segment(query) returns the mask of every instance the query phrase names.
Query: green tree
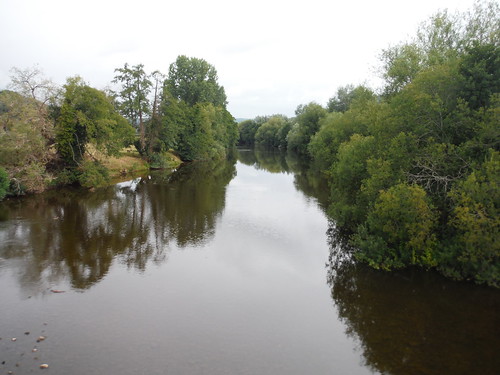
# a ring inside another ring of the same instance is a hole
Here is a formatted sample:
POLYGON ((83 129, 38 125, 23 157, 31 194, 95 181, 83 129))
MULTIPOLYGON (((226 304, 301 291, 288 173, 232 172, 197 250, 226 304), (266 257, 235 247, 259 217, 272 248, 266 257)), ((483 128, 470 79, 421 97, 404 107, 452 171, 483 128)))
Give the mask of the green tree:
POLYGON ((480 108, 489 106, 492 95, 500 92, 500 46, 492 44, 480 44, 476 43, 466 49, 466 53, 462 58, 459 65, 459 71, 463 78, 463 85, 460 91, 460 95, 469 105, 471 109, 476 110, 480 108))
POLYGON ((389 97, 399 92, 404 87, 411 82, 416 75, 422 68, 424 58, 423 53, 415 43, 405 43, 383 50, 381 54, 383 77, 386 82, 386 85, 384 91, 385 95, 389 97))
MULTIPOLYGON (((152 87, 152 83, 145 71, 142 63, 131 67, 125 63, 123 68, 119 68, 115 69, 116 75, 112 82, 116 83, 120 83, 122 87, 118 94, 118 107, 123 116, 129 120, 132 125, 139 128, 140 141, 139 144, 139 151, 144 152, 146 147, 145 120, 145 116, 150 114, 150 105, 148 97, 152 87)), ((156 102, 154 107, 156 110, 156 102)), ((157 99, 155 95, 155 100, 157 99)))
POLYGON ((82 165, 86 154, 95 160, 88 145, 92 144, 92 149, 110 155, 116 155, 120 149, 132 142, 134 134, 134 130, 128 123, 115 109, 111 98, 107 97, 103 92, 88 86, 80 77, 68 78, 64 91, 64 98, 56 125, 56 148, 64 163, 72 169, 82 165))
POLYGON ((359 86, 355 87, 352 85, 348 85, 339 88, 335 96, 329 99, 327 104, 327 108, 328 112, 346 112, 350 108, 353 101, 362 101, 366 102, 374 98, 374 94, 372 90, 364 86, 359 86))
POLYGON ((445 253, 441 263, 441 268, 447 273, 459 278, 473 278, 477 281, 494 286, 500 287, 500 244, 498 240, 500 236, 500 152, 492 152, 490 159, 481 165, 479 169, 474 170, 466 179, 455 185, 449 195, 454 203, 451 224, 457 234, 451 246, 449 252, 445 253))
POLYGON ((307 148, 312 136, 320 129, 320 120, 326 116, 327 112, 323 107, 316 103, 312 102, 306 105, 299 105, 295 112, 296 116, 295 123, 291 128, 288 134, 288 149, 304 154, 307 154, 307 148))
POLYGON ((375 138, 371 136, 363 136, 359 134, 354 134, 347 143, 345 142, 340 145, 337 160, 332 166, 330 170, 331 186, 331 199, 332 203, 329 209, 330 213, 340 225, 344 225, 351 228, 355 228, 358 224, 363 222, 366 215, 367 208, 358 203, 359 195, 363 180, 368 177, 367 166, 367 160, 371 157, 375 157, 375 138))
POLYGON ((224 88, 217 83, 217 74, 215 68, 202 59, 179 56, 175 63, 171 64, 168 76, 164 84, 162 102, 160 107, 162 119, 161 141, 165 146, 174 148, 183 160, 194 160, 216 158, 223 157, 226 149, 234 146, 238 139, 238 128, 233 116, 226 110, 226 98, 224 92, 224 88))
POLYGON ((278 148, 284 145, 286 148, 286 140, 287 130, 289 130, 290 126, 287 118, 281 115, 275 115, 270 117, 268 121, 267 121, 259 127, 255 135, 255 143, 262 146, 269 147, 274 147, 278 148))
POLYGON ((261 122, 256 119, 252 120, 247 120, 243 121, 238 124, 239 136, 239 144, 242 145, 252 146, 255 142, 255 136, 258 129, 263 123, 267 121, 267 118, 265 121, 261 122))
POLYGON ((53 177, 47 170, 47 165, 53 162, 55 158, 55 154, 51 148, 53 135, 53 125, 45 109, 40 107, 40 103, 31 97, 26 97, 18 93, 10 91, 1 91, 0 98, 3 109, 0 114, 0 165, 6 169, 12 184, 12 194, 22 194, 26 192, 36 192, 44 190, 53 177))
POLYGON ((184 56, 178 56, 175 63, 171 64, 169 70, 168 77, 165 83, 168 90, 173 97, 183 101, 192 106, 198 103, 210 103, 216 106, 221 106, 225 107, 227 103, 226 95, 223 87, 219 85, 218 80, 217 72, 215 68, 203 59, 195 58, 191 58, 184 56))
POLYGON ((356 258, 369 264, 373 267, 385 269, 399 268, 411 265, 417 265, 431 267, 436 265, 435 250, 437 243, 434 232, 436 223, 436 214, 423 189, 415 185, 409 185, 402 183, 381 192, 373 208, 368 214, 366 223, 360 226, 357 233, 353 238, 353 243, 359 248, 355 254, 356 258))

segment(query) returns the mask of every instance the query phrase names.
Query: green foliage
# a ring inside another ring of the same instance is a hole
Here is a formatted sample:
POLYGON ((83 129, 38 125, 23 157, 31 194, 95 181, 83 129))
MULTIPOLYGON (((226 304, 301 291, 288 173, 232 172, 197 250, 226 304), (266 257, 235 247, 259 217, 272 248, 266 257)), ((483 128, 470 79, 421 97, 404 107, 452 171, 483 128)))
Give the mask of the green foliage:
POLYGON ((82 163, 78 169, 78 174, 77 180, 81 186, 89 188, 103 186, 109 182, 109 174, 108 170, 105 166, 100 163, 96 161, 89 161, 87 160, 82 163))
POLYGON ((88 149, 88 145, 92 144, 95 149, 108 155, 116 155, 120 149, 132 142, 134 135, 134 130, 124 118, 115 111, 112 101, 104 93, 85 84, 79 77, 68 79, 65 89, 63 103, 61 107, 60 115, 57 119, 56 128, 56 147, 59 154, 66 165, 75 167, 81 164, 88 149))
POLYGON ((171 135, 176 134, 170 141, 176 151, 183 160, 194 160, 218 158, 223 157, 226 149, 232 147, 236 143, 237 137, 237 126, 233 118, 225 108, 219 107, 215 107, 210 103, 199 103, 193 106, 189 106, 184 101, 171 103, 166 109, 166 114, 164 118, 166 130, 171 129, 171 135))
POLYGON ((153 153, 149 155, 149 159, 150 167, 154 169, 170 169, 175 167, 178 166, 178 161, 174 158, 173 158, 172 154, 166 152, 163 152, 159 153, 153 153))
POLYGON ((119 68, 115 69, 116 75, 113 81, 115 83, 121 83, 122 87, 118 94, 118 108, 123 116, 127 118, 132 126, 138 126, 140 139, 139 146, 139 151, 144 153, 146 142, 146 138, 144 121, 144 117, 150 113, 150 105, 148 97, 152 87, 152 83, 148 76, 144 70, 144 66, 140 64, 130 67, 125 63, 123 68, 119 68))
POLYGON ((327 115, 327 111, 317 103, 310 103, 306 105, 299 105, 296 110, 295 124, 292 126, 288 135, 288 149, 304 154, 307 154, 307 145, 309 144, 311 137, 320 129, 320 120, 327 115))
POLYGON ((383 51, 381 57, 383 64, 383 78, 386 80, 385 95, 390 96, 395 94, 412 81, 412 80, 420 70, 422 65, 423 55, 419 48, 414 44, 404 44, 398 46, 392 47, 383 51))
POLYGON ((500 14, 498 4, 477 2, 473 12, 463 15, 451 16, 444 10, 422 24, 415 39, 382 52, 383 72, 386 83, 384 98, 361 96, 361 100, 352 99, 353 86, 342 87, 329 103, 330 114, 319 121, 320 129, 308 141, 299 125, 295 124, 289 135, 289 145, 295 141, 297 150, 306 142, 310 153, 318 164, 329 173, 331 189, 329 213, 337 225, 351 234, 351 241, 357 247, 356 258, 377 268, 389 269, 410 266, 435 267, 448 276, 499 286, 499 200, 500 104, 499 58, 500 14))
POLYGON ((10 181, 7 173, 5 169, 1 167, 0 168, 0 201, 4 199, 4 198, 7 194, 10 183, 10 181))
POLYGON ((375 141, 374 137, 370 136, 366 137, 359 134, 354 134, 349 141, 341 144, 337 156, 337 160, 332 166, 330 171, 332 191, 331 199, 332 203, 329 212, 340 225, 347 225, 353 227, 364 220, 367 207, 357 204, 360 190, 363 180, 367 174, 367 159, 374 153, 375 141))
POLYGON ((55 156, 51 148, 53 133, 53 125, 48 117, 44 106, 35 99, 25 97, 17 93, 9 91, 1 91, 0 98, 3 109, 0 115, 0 164, 7 172, 12 184, 11 194, 21 194, 40 191, 44 189, 53 177, 47 170, 46 165, 52 162, 55 156))
POLYGON ((450 224, 457 233, 455 239, 450 247, 450 253, 445 254, 441 267, 445 272, 449 271, 457 273, 460 278, 471 278, 494 286, 500 287, 500 226, 500 153, 492 151, 490 159, 481 165, 479 169, 473 171, 466 179, 455 185, 449 195, 454 203, 450 224))
POLYGON ((245 120, 238 124, 239 136, 239 140, 237 144, 250 146, 254 145, 255 141, 255 136, 257 131, 262 124, 254 120, 245 120))
POLYGON ((176 99, 181 100, 192 106, 198 103, 211 103, 215 106, 226 106, 227 100, 225 93, 224 88, 218 84, 217 72, 215 68, 203 59, 195 58, 191 58, 184 56, 178 56, 175 63, 171 64, 169 70, 168 77, 165 83, 168 90, 176 99))
POLYGON ((270 117, 268 121, 267 121, 259 127, 255 135, 255 144, 267 147, 286 148, 287 140, 287 136, 291 126, 287 118, 281 115, 275 115, 270 117))
POLYGON ((486 44, 481 45, 477 43, 466 49, 466 53, 462 58, 459 65, 460 72, 464 79, 460 94, 469 105, 471 109, 476 110, 480 108, 489 106, 491 96, 496 93, 500 92, 500 45, 486 44))
POLYGON ((428 267, 434 266, 436 263, 434 254, 437 242, 433 233, 436 221, 436 214, 423 189, 418 186, 403 183, 395 185, 386 191, 382 191, 373 208, 368 214, 366 222, 358 228, 358 232, 353 238, 353 242, 360 250, 355 254, 358 259, 369 263, 372 267, 385 269, 398 268, 410 265, 418 265, 428 267))
POLYGON ((223 87, 218 85, 215 68, 202 59, 190 58, 179 56, 174 64, 171 64, 168 77, 165 83, 159 113, 161 119, 161 124, 157 130, 158 138, 156 145, 152 149, 157 152, 173 148, 183 160, 195 160, 217 158, 223 157, 228 149, 234 146, 238 139, 238 127, 233 117, 226 109, 226 99, 223 87))
POLYGON ((366 102, 373 99, 374 95, 373 91, 368 88, 364 86, 359 86, 355 87, 352 85, 346 85, 348 86, 340 87, 337 91, 337 93, 334 97, 330 98, 327 104, 327 108, 328 112, 345 112, 350 109, 352 103, 356 101, 359 102, 366 102))

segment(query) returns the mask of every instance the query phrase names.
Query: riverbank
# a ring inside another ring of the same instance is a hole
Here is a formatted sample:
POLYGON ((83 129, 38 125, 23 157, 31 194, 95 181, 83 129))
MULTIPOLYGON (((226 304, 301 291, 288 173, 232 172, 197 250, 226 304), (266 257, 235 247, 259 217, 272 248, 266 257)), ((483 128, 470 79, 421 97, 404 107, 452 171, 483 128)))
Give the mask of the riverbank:
POLYGON ((163 153, 153 160, 147 161, 141 157, 135 147, 131 146, 123 149, 118 156, 103 157, 99 160, 108 171, 110 183, 115 183, 125 178, 126 179, 147 174, 151 169, 176 169, 182 164, 182 160, 176 155, 170 151, 163 153))

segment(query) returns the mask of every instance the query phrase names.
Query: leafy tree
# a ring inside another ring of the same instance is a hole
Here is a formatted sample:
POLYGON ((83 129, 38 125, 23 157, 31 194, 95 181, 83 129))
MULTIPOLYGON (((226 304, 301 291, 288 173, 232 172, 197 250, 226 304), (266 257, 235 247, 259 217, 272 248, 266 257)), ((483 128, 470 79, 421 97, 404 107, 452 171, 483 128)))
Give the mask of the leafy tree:
POLYGON ((268 121, 261 125, 258 129, 255 135, 255 143, 262 146, 269 147, 276 147, 278 148, 284 145, 286 148, 286 137, 290 128, 289 122, 286 117, 279 115, 275 115, 270 117, 268 121))
POLYGON ((255 142, 255 136, 258 129, 262 124, 254 120, 246 120, 238 123, 239 137, 239 144, 242 145, 252 146, 255 142))
POLYGON ((321 167, 327 169, 337 160, 337 154, 342 143, 349 141, 350 137, 355 134, 368 135, 368 128, 380 128, 387 132, 389 122, 385 113, 387 108, 376 102, 375 98, 371 97, 367 102, 364 97, 351 102, 351 106, 345 113, 335 112, 330 113, 320 120, 320 129, 312 136, 308 146, 308 150, 321 167))
POLYGON ((288 137, 288 149, 305 154, 307 153, 307 148, 312 136, 320 129, 320 120, 326 116, 327 112, 323 107, 316 103, 312 102, 306 105, 299 105, 295 112, 296 116, 295 123, 290 130, 288 137))
POLYGON ((386 82, 386 86, 384 92, 386 96, 391 96, 399 92, 404 87, 412 81, 412 80, 421 69, 423 64, 424 57, 422 51, 413 43, 409 43, 396 46, 383 50, 381 54, 383 77, 386 82))
MULTIPOLYGON (((119 103, 118 107, 123 116, 127 118, 133 126, 138 126, 140 136, 139 151, 144 152, 146 145, 145 123, 144 125, 145 116, 150 113, 149 101, 148 96, 151 90, 152 83, 144 70, 144 66, 140 64, 130 67, 126 62, 124 67, 115 69, 117 74, 113 80, 114 83, 120 83, 122 87, 118 94, 119 103)), ((158 80, 156 80, 155 101, 155 110, 156 107, 158 80)))
POLYGON ((321 169, 327 169, 334 163, 340 144, 348 140, 351 135, 355 133, 355 131, 346 131, 344 134, 342 125, 346 123, 340 119, 345 115, 339 112, 333 112, 324 117, 320 122, 320 129, 311 138, 308 148, 309 153, 318 164, 321 169))
POLYGON ((278 144, 278 148, 285 150, 287 148, 288 142, 288 135, 292 127, 292 125, 291 121, 287 118, 283 116, 282 115, 283 120, 282 124, 279 128, 276 135, 277 136, 278 144))
POLYGON ((352 85, 348 85, 339 88, 336 95, 334 97, 330 98, 327 104, 327 108, 328 112, 346 112, 350 107, 353 101, 367 101, 373 99, 374 95, 373 91, 363 86, 359 86, 355 87, 352 85))
POLYGON ((489 106, 491 96, 496 93, 500 93, 500 46, 492 44, 476 44, 466 49, 466 53, 462 58, 459 65, 459 71, 464 80, 460 93, 462 98, 468 103, 471 109, 476 110, 482 107, 489 106))
POLYGON ((1 91, 0 96, 0 102, 4 108, 0 114, 0 163, 7 171, 12 184, 12 193, 17 194, 40 191, 44 189, 53 177, 47 170, 46 166, 54 161, 55 155, 51 147, 52 142, 53 126, 47 115, 45 110, 40 110, 39 104, 36 100, 11 91, 1 91))
POLYGON ((462 48, 472 47, 475 44, 497 44, 500 39, 500 29, 499 25, 500 21, 500 5, 497 1, 491 0, 493 1, 475 1, 473 5, 472 11, 468 12, 465 18, 465 24, 462 28, 462 48))
POLYGON ((451 224, 457 233, 448 253, 443 257, 441 267, 445 272, 459 278, 467 278, 472 277, 480 282, 484 282, 500 288, 500 244, 498 240, 500 236, 500 153, 492 151, 490 159, 483 163, 479 169, 473 171, 466 179, 455 185, 450 195, 454 203, 451 224))
POLYGON ((391 97, 412 81, 419 71, 438 65, 442 65, 458 59, 470 48, 477 44, 497 44, 500 39, 500 7, 496 1, 477 1, 474 5, 473 11, 468 14, 458 15, 449 15, 447 11, 441 11, 434 15, 427 21, 421 24, 416 37, 412 40, 384 50, 380 56, 382 64, 382 75, 386 82, 385 92, 386 96, 391 97))
POLYGON ((449 15, 446 9, 437 13, 421 24, 417 32, 416 41, 424 56, 424 68, 445 63, 451 60, 456 59, 460 51, 462 42, 461 29, 461 19, 456 15, 449 15))
POLYGON ((56 129, 56 147, 59 154, 66 165, 72 168, 80 166, 86 154, 95 159, 88 147, 90 143, 95 150, 110 155, 116 155, 120 149, 132 142, 134 133, 133 129, 123 117, 115 111, 112 100, 102 92, 89 86, 80 78, 80 77, 68 78, 64 91, 64 97, 61 109, 61 113, 57 120, 56 129))
POLYGON ((216 107, 209 103, 199 103, 193 106, 189 106, 183 101, 178 102, 174 100, 166 109, 165 123, 166 127, 170 129, 171 134, 175 132, 175 150, 184 161, 218 158, 222 157, 225 153, 226 149, 232 147, 236 143, 237 137, 237 126, 232 116, 224 108, 216 107))
POLYGON ((352 228, 363 221, 366 215, 367 206, 358 205, 359 193, 363 181, 367 176, 367 160, 375 154, 375 138, 371 136, 363 136, 359 134, 354 134, 348 142, 340 144, 337 160, 332 166, 330 170, 331 185, 332 191, 331 198, 332 202, 329 211, 339 224, 348 226, 352 228))
POLYGON ((225 93, 224 88, 218 84, 217 72, 215 68, 203 59, 195 58, 191 58, 184 56, 179 56, 176 60, 176 62, 171 64, 169 70, 168 77, 165 83, 168 90, 173 97, 183 101, 192 106, 198 103, 210 103, 216 106, 226 106, 227 100, 225 93))
POLYGON ((436 264, 434 251, 437 243, 434 233, 436 221, 436 214, 423 189, 415 185, 408 185, 403 183, 394 186, 386 191, 382 191, 373 208, 368 214, 366 223, 361 226, 353 239, 353 243, 359 248, 355 254, 357 258, 368 263, 373 267, 385 269, 398 268, 410 265, 418 265, 430 267, 436 264))
POLYGON ((162 118, 161 143, 166 147, 171 147, 175 149, 183 160, 192 160, 216 158, 223 156, 226 149, 234 146, 238 138, 238 129, 235 120, 226 108, 226 98, 224 92, 224 88, 217 83, 217 76, 215 68, 202 59, 179 56, 175 63, 171 64, 168 76, 165 82, 160 109, 162 118))

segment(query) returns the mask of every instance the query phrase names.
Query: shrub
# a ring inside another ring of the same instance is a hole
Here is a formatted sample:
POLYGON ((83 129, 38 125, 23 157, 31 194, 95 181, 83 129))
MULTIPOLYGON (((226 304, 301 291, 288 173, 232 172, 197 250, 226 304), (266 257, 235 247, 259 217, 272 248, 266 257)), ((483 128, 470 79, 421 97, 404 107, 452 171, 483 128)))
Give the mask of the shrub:
POLYGON ((95 161, 85 161, 81 167, 80 165, 79 172, 78 181, 81 186, 90 188, 91 187, 96 187, 104 185, 109 182, 109 172, 107 168, 99 162, 95 161))
POLYGON ((7 194, 10 182, 9 179, 7 172, 2 168, 0 166, 0 200, 2 200, 7 194))
POLYGON ((434 252, 437 242, 433 232, 436 224, 436 214, 433 207, 429 202, 425 191, 419 186, 402 183, 381 192, 373 208, 368 214, 366 222, 360 226, 357 233, 353 238, 353 242, 359 249, 356 254, 357 258, 368 263, 373 267, 386 269, 397 268, 411 265, 432 266, 436 265, 434 252))

